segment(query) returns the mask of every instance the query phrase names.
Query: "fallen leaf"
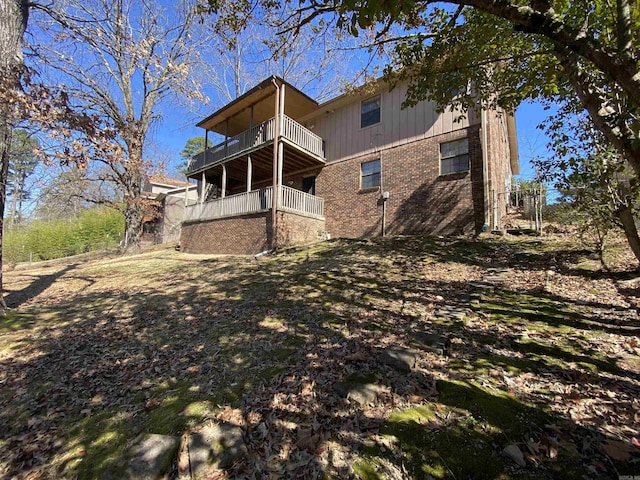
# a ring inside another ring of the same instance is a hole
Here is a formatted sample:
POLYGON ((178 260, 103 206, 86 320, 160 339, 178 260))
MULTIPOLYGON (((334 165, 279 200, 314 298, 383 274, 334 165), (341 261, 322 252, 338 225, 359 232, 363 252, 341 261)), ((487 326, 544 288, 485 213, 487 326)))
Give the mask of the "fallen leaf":
POLYGON ((152 397, 145 403, 144 408, 147 410, 151 410, 158 407, 161 403, 161 402, 158 398, 154 397, 152 397))
POLYGON ((634 446, 618 440, 614 440, 610 439, 605 441, 601 444, 603 449, 608 456, 615 460, 623 461, 627 461, 631 458, 633 454, 637 453, 634 446))

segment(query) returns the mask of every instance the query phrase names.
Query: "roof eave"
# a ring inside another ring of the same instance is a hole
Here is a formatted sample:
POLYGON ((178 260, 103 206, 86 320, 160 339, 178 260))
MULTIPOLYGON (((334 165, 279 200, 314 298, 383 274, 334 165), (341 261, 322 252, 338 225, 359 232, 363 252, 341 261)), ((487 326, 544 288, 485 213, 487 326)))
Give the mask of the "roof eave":
POLYGON ((280 77, 276 76, 271 76, 258 84, 246 92, 222 107, 215 112, 196 124, 197 127, 204 128, 208 130, 215 131, 215 127, 222 124, 226 119, 231 118, 248 108, 252 105, 261 101, 273 94, 274 82, 279 86, 285 85, 287 90, 291 90, 308 102, 314 109, 318 107, 318 102, 280 77), (265 95, 259 95, 260 92, 265 92, 265 95))

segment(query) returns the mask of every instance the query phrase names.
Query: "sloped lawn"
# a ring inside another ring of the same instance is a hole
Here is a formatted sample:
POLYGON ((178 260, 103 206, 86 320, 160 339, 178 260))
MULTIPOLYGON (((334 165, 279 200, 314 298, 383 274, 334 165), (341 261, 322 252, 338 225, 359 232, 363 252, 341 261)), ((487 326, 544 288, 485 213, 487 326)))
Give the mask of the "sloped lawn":
MULTIPOLYGON (((640 475, 640 322, 638 316, 640 283, 625 281, 633 276, 623 271, 603 272, 594 254, 584 247, 557 240, 458 239, 409 237, 369 241, 333 241, 260 259, 189 255, 167 250, 92 262, 5 272, 8 303, 16 307, 0 323, 0 478, 122 478, 127 461, 124 452, 136 436, 143 432, 180 435, 214 419, 241 425, 249 454, 226 471, 212 472, 210 478, 615 478, 619 475, 640 475), (380 360, 386 347, 412 348, 417 362, 410 372, 399 371, 380 360), (415 340, 420 333, 448 337, 447 355, 425 347, 415 340), (363 401, 344 395, 344 385, 369 385, 376 395, 363 401)), ((172 477, 189 478, 188 471, 176 463, 172 477)), ((628 269, 623 250, 614 263, 628 269)))

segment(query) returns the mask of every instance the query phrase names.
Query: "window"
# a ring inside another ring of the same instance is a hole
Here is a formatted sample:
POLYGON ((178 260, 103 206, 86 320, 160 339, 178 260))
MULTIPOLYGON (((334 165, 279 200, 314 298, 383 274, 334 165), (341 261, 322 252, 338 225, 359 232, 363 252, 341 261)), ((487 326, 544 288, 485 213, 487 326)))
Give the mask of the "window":
POLYGON ((380 177, 381 166, 380 159, 377 160, 361 163, 361 189, 371 188, 380 186, 380 182, 381 176, 380 177))
POLYGON ((361 129, 375 124, 380 123, 381 101, 380 95, 372 98, 364 101, 361 104, 361 129))
POLYGON ((440 159, 441 157, 440 174, 443 175, 459 172, 468 171, 470 167, 469 164, 469 159, 468 138, 440 144, 440 159))

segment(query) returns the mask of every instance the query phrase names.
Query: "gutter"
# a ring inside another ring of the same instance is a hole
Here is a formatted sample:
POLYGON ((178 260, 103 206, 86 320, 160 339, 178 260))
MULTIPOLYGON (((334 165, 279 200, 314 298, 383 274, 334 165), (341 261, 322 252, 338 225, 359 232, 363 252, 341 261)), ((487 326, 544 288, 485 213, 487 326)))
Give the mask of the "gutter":
MULTIPOLYGON (((488 145, 487 126, 487 111, 482 107, 481 114, 481 133, 482 155, 483 181, 483 197, 484 225, 489 225, 491 217, 489 210, 489 189, 488 166, 488 153, 487 149, 488 145)), ((493 229, 494 225, 490 225, 491 229, 493 229)))

